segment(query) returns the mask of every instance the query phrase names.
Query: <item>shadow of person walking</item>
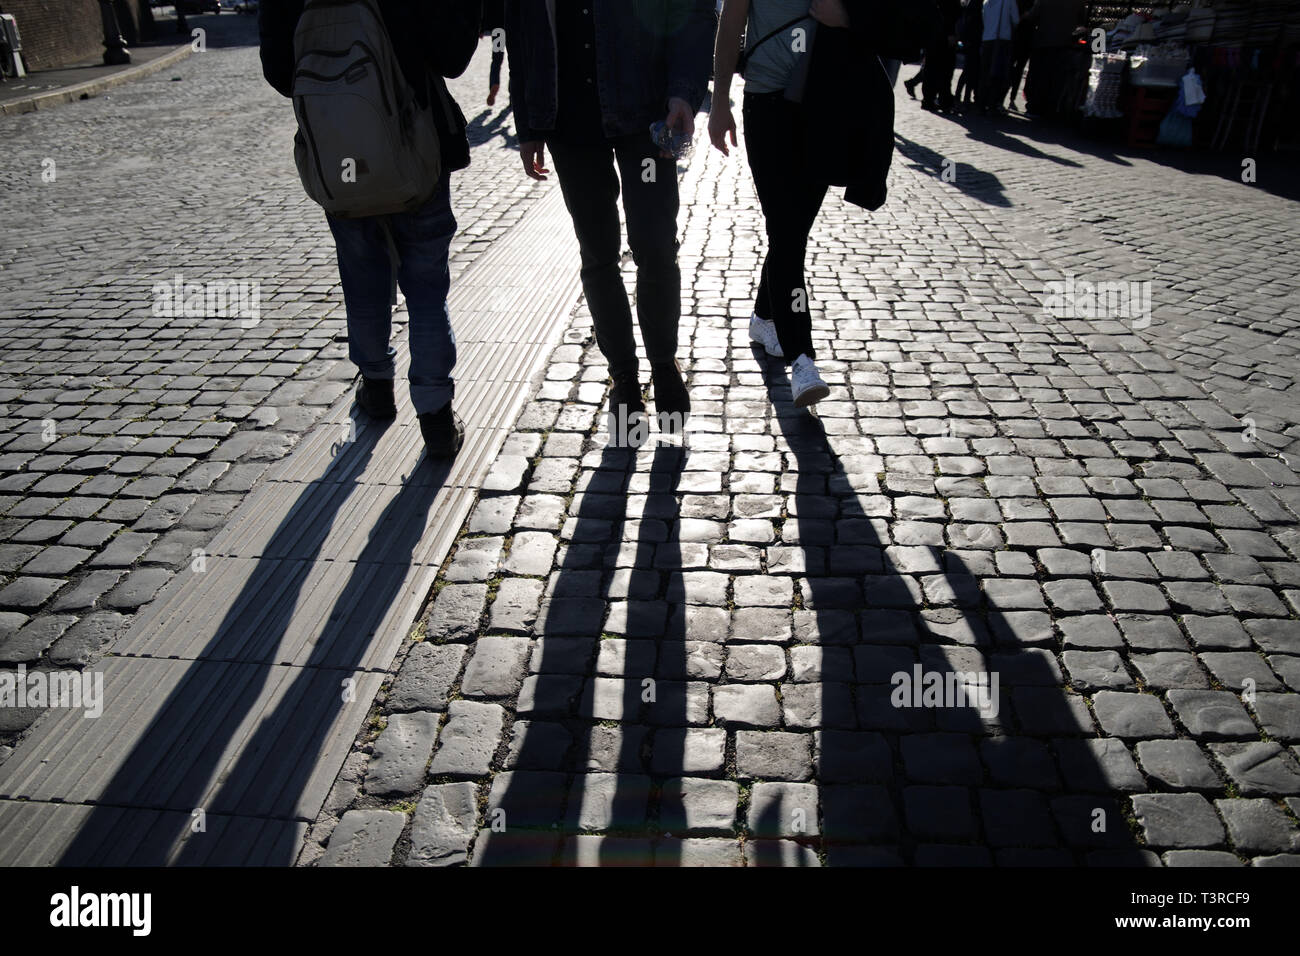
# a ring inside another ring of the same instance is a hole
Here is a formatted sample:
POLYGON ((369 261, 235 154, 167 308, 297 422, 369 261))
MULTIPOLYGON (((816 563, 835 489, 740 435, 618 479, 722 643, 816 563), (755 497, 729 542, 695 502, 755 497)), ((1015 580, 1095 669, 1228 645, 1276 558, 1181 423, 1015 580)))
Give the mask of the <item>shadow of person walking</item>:
POLYGON ((382 428, 369 424, 341 449, 325 479, 308 483, 268 541, 239 594, 167 698, 155 707, 149 724, 103 788, 97 804, 60 860, 61 865, 143 865, 258 862, 269 865, 291 865, 298 848, 291 824, 313 821, 333 775, 310 788, 329 732, 346 707, 364 711, 370 700, 349 691, 367 671, 381 673, 384 666, 366 662, 379 626, 400 591, 435 498, 450 468, 423 457, 375 522, 340 591, 332 595, 313 592, 321 549, 348 503, 381 490, 357 481, 375 452, 382 428), (162 813, 124 842, 118 812, 121 806, 180 812, 162 813), (301 610, 320 600, 332 603, 319 633, 307 633, 294 623, 301 610), (286 824, 272 846, 249 845, 259 828, 248 822, 282 821, 286 824), (206 830, 191 828, 191 813, 200 809, 209 823, 206 830), (256 711, 271 693, 279 695, 275 706, 262 714, 256 711))

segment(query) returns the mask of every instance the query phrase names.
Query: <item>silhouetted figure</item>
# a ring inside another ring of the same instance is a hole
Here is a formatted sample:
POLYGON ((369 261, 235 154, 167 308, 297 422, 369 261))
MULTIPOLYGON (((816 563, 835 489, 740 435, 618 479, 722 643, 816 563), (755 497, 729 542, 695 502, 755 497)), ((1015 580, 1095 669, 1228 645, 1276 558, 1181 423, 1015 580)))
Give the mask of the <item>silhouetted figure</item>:
POLYGON ((1015 0, 985 0, 983 7, 983 39, 981 53, 981 86, 978 101, 981 112, 1001 112, 1010 73, 1012 45, 1014 30, 1020 20, 1019 9, 1015 0))
POLYGON ((503 34, 497 34, 498 30, 504 31, 505 23, 504 0, 484 0, 483 10, 482 35, 489 38, 492 48, 489 82, 489 90, 486 103, 489 107, 494 105, 500 88, 501 74, 506 52, 503 34))
POLYGON ((1007 103, 1008 109, 1017 110, 1016 102, 1024 75, 1032 50, 1033 42, 1036 31, 1036 23, 1026 18, 1034 0, 1018 0, 1018 6, 1021 16, 1021 21, 1014 30, 1011 68, 1009 80, 1010 90, 1007 103))
POLYGON ((940 19, 936 25, 925 51, 925 70, 923 78, 923 97, 922 108, 933 112, 946 112, 952 109, 954 99, 952 89, 952 77, 956 63, 956 49, 958 34, 958 23, 962 14, 961 0, 940 0, 940 19))
POLYGON ((1026 85, 1027 112, 1043 117, 1054 117, 1062 111, 1062 101, 1069 69, 1069 54, 1075 29, 1082 22, 1085 11, 1084 0, 1036 0, 1026 19, 1035 24, 1036 28, 1032 41, 1032 48, 1026 85))
POLYGON ((650 127, 658 120, 679 137, 689 138, 707 90, 716 17, 713 0, 638 0, 590 0, 556 4, 540 0, 506 0, 506 34, 511 67, 510 90, 525 175, 546 180, 545 151, 549 149, 580 247, 582 281, 598 344, 609 365, 613 385, 610 412, 620 422, 645 414, 630 303, 621 272, 622 241, 618 207, 621 192, 629 243, 637 269, 636 307, 660 419, 684 426, 691 400, 676 360, 681 304, 681 274, 677 259, 678 186, 675 157, 652 141, 650 127))
POLYGON ((958 106, 966 106, 974 102, 980 85, 981 69, 981 50, 983 34, 983 0, 963 0, 963 12, 958 27, 960 39, 965 59, 962 73, 957 85, 956 102, 958 106))

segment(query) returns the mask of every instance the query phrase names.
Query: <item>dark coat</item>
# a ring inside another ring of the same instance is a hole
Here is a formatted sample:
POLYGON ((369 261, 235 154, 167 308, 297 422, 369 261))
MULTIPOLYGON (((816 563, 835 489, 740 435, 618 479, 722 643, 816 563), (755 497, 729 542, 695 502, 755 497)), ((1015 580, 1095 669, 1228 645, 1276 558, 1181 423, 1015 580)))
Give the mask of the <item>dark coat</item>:
MULTIPOLYGON (((817 24, 810 50, 807 75, 801 95, 810 141, 807 152, 813 177, 829 185, 846 187, 845 200, 872 211, 885 203, 888 177, 894 149, 894 94, 879 55, 897 52, 924 37, 934 25, 924 16, 904 26, 899 23, 882 24, 880 11, 884 8, 879 0, 845 0, 851 26, 845 30, 817 24)), ((926 4, 908 0, 913 10, 926 4)))
POLYGON ((505 0, 483 0, 483 14, 481 32, 488 33, 496 29, 505 27, 505 14, 504 10, 505 0))
MULTIPOLYGON (((650 123, 665 116, 669 97, 680 97, 697 113, 708 90, 717 20, 714 0, 586 0, 594 4, 598 86, 603 131, 608 137, 647 132, 650 123)), ((559 98, 554 3, 575 3, 579 0, 506 0, 506 38, 510 67, 510 95, 520 141, 540 140, 556 128, 559 98)))
MULTIPOLYGON (((465 117, 445 86, 444 77, 457 77, 465 71, 477 47, 482 9, 481 0, 425 0, 418 4, 402 0, 378 0, 400 69, 422 104, 427 105, 426 85, 450 107, 446 109, 433 108, 433 116, 439 132, 443 170, 454 171, 470 165, 465 117)), ((260 54, 265 78, 282 96, 291 96, 295 59, 293 45, 294 33, 306 0, 262 0, 259 9, 260 54)))

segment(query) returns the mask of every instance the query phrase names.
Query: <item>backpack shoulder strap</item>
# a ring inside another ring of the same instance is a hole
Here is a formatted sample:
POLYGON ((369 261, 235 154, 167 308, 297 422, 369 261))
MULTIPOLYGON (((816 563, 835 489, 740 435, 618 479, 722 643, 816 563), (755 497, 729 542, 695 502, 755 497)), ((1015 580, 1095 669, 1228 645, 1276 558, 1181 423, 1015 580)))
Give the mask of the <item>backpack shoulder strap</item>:
POLYGON ((738 71, 743 73, 743 69, 754 52, 763 44, 805 19, 809 18, 810 14, 803 14, 788 21, 767 34, 751 46, 747 42, 740 54, 738 62, 738 71))

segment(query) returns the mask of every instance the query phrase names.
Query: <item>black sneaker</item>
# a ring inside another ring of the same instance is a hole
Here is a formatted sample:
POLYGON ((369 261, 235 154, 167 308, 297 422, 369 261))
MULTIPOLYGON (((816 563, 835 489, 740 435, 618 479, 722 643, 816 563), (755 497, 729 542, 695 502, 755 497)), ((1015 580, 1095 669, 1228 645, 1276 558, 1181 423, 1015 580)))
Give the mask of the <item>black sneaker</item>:
POLYGON ((384 419, 392 419, 397 415, 394 396, 394 384, 392 379, 374 379, 363 376, 357 388, 355 397, 356 403, 366 414, 373 418, 384 419))
POLYGON ((461 448, 464 438, 464 424, 448 402, 440 411, 418 415, 419 424, 429 456, 435 458, 454 458, 461 448))
POLYGON ((645 415, 645 405, 637 373, 612 374, 613 385, 610 391, 607 424, 611 443, 616 447, 640 447, 648 436, 648 425, 645 415))
POLYGON ((678 362, 674 361, 663 363, 656 363, 652 368, 652 381, 660 431, 675 434, 683 430, 691 408, 689 394, 681 375, 681 371, 678 362))

